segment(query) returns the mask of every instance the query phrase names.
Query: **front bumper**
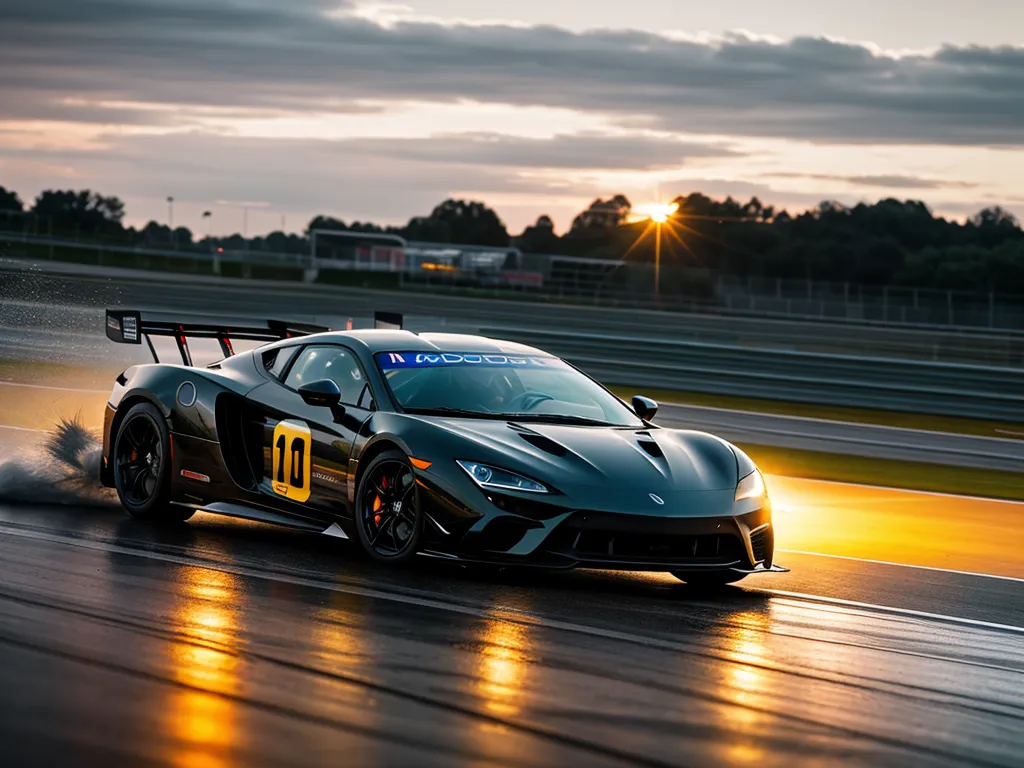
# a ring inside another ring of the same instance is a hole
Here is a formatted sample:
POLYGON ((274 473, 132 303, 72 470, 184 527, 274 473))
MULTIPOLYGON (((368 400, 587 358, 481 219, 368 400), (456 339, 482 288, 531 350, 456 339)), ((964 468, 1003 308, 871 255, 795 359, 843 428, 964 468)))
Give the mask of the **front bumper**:
POLYGON ((674 517, 571 510, 543 522, 515 516, 494 516, 460 537, 448 536, 434 538, 426 548, 425 554, 465 561, 556 568, 582 567, 604 569, 660 571, 732 571, 746 573, 775 572, 782 570, 774 566, 774 533, 769 505, 739 515, 699 517, 689 516, 674 517))

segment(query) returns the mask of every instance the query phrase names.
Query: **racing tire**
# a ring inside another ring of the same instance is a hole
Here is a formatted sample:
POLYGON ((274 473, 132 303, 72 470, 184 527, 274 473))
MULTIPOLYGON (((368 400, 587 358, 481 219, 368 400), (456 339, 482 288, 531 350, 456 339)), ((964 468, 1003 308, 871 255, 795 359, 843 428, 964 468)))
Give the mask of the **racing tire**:
POLYGON ((164 417, 156 407, 149 403, 139 403, 132 407, 120 422, 111 457, 114 485, 120 500, 127 513, 136 519, 159 523, 179 523, 193 516, 195 510, 170 504, 171 484, 171 463, 170 436, 164 417))
POLYGON ((355 498, 355 526, 362 549, 374 560, 393 565, 409 563, 418 550, 423 528, 423 517, 420 511, 419 498, 413 466, 400 450, 388 450, 374 457, 361 475, 355 498))
POLYGON ((691 587, 708 589, 728 585, 742 580, 747 574, 729 571, 694 572, 674 571, 671 574, 691 587))

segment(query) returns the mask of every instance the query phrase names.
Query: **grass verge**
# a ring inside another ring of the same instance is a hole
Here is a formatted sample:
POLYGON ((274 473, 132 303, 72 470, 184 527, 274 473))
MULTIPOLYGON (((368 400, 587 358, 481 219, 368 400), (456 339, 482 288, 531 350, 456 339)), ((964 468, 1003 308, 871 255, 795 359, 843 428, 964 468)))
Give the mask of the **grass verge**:
POLYGON ((944 493, 1024 501, 1024 473, 949 466, 921 462, 897 461, 767 446, 739 444, 766 474, 944 493))
POLYGON ((948 416, 899 412, 839 406, 830 406, 725 395, 610 385, 605 386, 628 401, 635 394, 643 394, 662 402, 811 418, 960 434, 1004 438, 1024 438, 1024 423, 990 421, 948 416))

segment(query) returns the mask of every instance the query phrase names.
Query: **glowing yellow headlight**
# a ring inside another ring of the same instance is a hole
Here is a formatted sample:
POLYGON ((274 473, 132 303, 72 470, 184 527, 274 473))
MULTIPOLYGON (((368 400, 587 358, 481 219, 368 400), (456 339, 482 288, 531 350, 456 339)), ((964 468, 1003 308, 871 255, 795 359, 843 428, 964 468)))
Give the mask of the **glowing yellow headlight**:
POLYGON ((762 475, 758 470, 755 470, 740 480, 737 486, 734 499, 736 501, 753 498, 763 498, 766 494, 766 489, 762 475))

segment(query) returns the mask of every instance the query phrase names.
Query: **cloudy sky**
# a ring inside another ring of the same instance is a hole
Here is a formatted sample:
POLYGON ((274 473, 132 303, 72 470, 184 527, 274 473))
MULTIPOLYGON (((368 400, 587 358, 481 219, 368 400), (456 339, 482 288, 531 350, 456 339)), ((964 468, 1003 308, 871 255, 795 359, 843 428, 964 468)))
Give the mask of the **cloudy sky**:
POLYGON ((859 0, 854 4, 804 0, 697 2, 686 0, 488 0, 406 0, 402 4, 337 0, 4 0, 0 5, 0 183, 30 200, 41 188, 92 188, 125 199, 130 223, 168 219, 166 196, 175 196, 175 221, 202 233, 201 211, 211 209, 213 232, 240 231, 246 206, 250 234, 282 227, 300 230, 314 213, 399 224, 449 196, 478 198, 495 206, 513 232, 547 212, 562 230, 590 198, 624 192, 637 203, 696 190, 721 197, 728 193, 801 210, 827 197, 849 203, 889 196, 923 199, 941 214, 960 217, 996 202, 1024 215, 1024 3, 1019 0, 859 0))

